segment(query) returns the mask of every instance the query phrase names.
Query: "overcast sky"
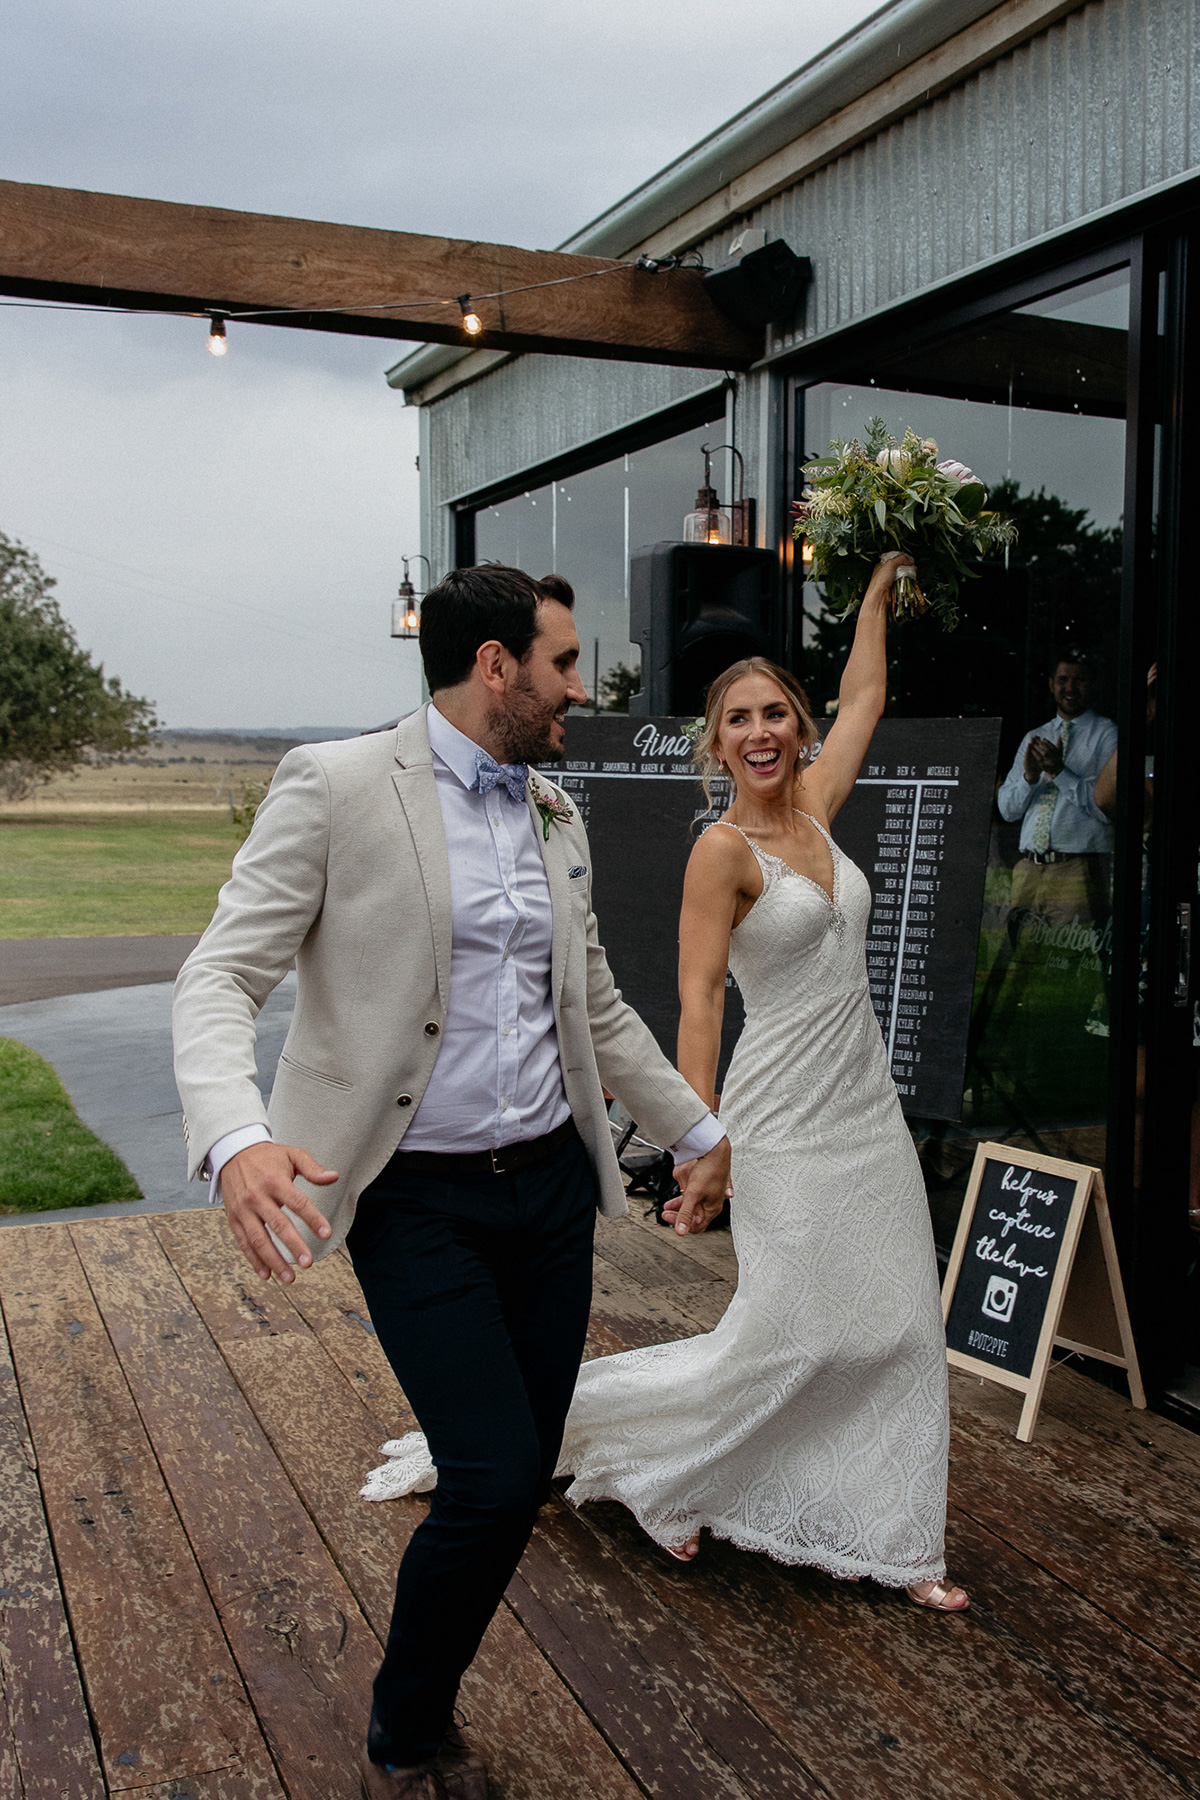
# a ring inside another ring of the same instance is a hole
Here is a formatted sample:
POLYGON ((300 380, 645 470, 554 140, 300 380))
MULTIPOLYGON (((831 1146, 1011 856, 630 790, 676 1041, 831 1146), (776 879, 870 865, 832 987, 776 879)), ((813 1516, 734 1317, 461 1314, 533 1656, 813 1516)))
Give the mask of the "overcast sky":
MULTIPOLYGON (((579 0, 571 7, 534 0, 340 0, 209 0, 194 8, 163 0, 9 0, 0 23, 0 178, 544 247, 556 244, 876 8, 862 0, 579 0)), ((418 699, 416 648, 387 636, 402 554, 417 550, 416 416, 382 378, 402 349, 372 340, 234 326, 224 360, 206 355, 202 321, 111 317, 0 306, 0 530, 29 544, 59 581, 58 597, 85 645, 172 726, 366 725, 409 709, 418 699)))

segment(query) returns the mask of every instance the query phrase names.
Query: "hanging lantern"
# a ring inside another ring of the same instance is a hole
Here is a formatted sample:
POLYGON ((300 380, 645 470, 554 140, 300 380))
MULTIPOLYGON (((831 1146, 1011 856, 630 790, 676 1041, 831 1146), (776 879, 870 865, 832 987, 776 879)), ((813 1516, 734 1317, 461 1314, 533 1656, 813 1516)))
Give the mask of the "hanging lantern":
POLYGON ((416 592, 406 574, 400 585, 397 597, 392 603, 391 637, 410 639, 419 636, 419 613, 416 592))
POLYGON ((428 568, 428 558, 419 555, 414 558, 402 557, 403 575, 396 598, 392 603, 391 636, 395 639, 416 639, 419 635, 420 620, 419 597, 410 579, 409 564, 411 560, 425 561, 428 568))

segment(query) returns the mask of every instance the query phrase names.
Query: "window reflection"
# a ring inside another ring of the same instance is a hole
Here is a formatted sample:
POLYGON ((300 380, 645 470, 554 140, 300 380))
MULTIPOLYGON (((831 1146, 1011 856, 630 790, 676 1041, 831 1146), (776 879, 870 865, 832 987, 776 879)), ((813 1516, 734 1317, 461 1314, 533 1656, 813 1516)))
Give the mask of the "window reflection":
MULTIPOLYGON (((980 475, 992 505, 1016 519, 1021 536, 1005 561, 983 563, 961 592, 962 624, 946 636, 931 617, 893 630, 889 661, 889 711, 898 716, 999 715, 1002 736, 961 1124, 915 1121, 940 1243, 951 1238, 976 1138, 991 1136, 1076 1160, 1104 1162, 1109 1036, 1113 830, 1110 806, 1096 801, 1096 786, 1116 751, 1115 715, 1125 453, 1125 392, 1129 299, 1128 272, 1120 269, 991 319, 864 372, 861 380, 812 388, 800 397, 796 439, 806 457, 822 453, 832 437, 864 436, 867 419, 878 412, 896 437, 909 425, 980 475)), ((815 585, 803 587, 803 675, 817 712, 832 710, 850 629, 827 613, 815 585)))
POLYGON ((538 575, 557 571, 576 587, 576 622, 581 644, 581 669, 590 698, 598 675, 602 705, 627 710, 628 693, 639 685, 640 652, 629 640, 628 568, 631 550, 682 537, 684 516, 693 508, 704 465, 700 445, 718 441, 723 432, 718 419, 568 478, 476 512, 476 560, 502 562, 538 575))

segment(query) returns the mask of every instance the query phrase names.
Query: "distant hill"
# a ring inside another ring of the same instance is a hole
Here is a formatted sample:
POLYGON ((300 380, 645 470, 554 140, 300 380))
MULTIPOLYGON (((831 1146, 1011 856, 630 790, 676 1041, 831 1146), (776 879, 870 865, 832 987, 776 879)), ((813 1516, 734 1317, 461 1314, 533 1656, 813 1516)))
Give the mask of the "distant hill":
POLYGON ((291 744, 331 741, 356 737, 372 727, 309 727, 184 728, 172 727, 163 728, 172 736, 179 738, 202 738, 208 740, 228 740, 236 742, 253 742, 269 739, 285 739, 291 744))

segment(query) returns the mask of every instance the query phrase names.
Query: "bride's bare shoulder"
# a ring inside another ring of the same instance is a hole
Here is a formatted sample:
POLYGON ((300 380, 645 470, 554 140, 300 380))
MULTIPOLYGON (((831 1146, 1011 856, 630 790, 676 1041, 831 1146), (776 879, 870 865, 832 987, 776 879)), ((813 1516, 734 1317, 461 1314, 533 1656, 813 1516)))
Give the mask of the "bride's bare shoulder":
POLYGON ((753 855, 740 831, 732 825, 719 821, 704 829, 694 845, 690 854, 688 868, 689 874, 716 881, 726 877, 737 880, 748 863, 753 866, 753 855))

